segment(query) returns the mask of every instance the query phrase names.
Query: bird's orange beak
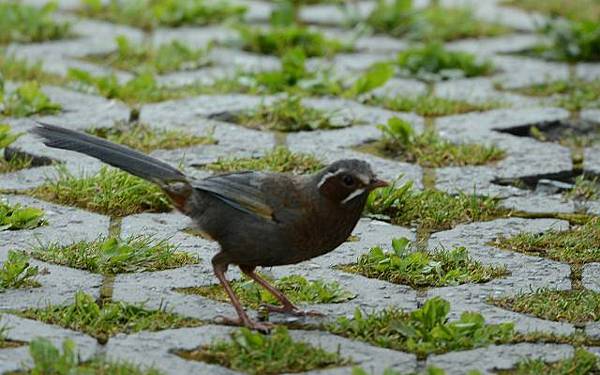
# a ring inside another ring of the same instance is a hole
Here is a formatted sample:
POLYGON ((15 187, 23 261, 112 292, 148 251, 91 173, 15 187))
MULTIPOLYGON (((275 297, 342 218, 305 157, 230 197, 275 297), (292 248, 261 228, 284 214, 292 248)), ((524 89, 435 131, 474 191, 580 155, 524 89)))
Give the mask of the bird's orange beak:
POLYGON ((387 181, 379 179, 376 178, 370 182, 369 187, 372 189, 380 188, 389 186, 389 184, 387 181))

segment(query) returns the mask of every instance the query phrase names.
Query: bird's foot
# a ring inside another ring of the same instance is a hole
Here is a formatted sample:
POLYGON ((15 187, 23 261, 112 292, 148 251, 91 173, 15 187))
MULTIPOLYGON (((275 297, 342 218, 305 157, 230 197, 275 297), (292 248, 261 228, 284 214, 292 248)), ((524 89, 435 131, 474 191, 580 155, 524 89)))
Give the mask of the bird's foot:
POLYGON ((313 310, 302 310, 297 307, 293 305, 287 305, 281 306, 265 304, 261 304, 260 307, 270 312, 289 314, 297 316, 324 316, 324 314, 320 312, 313 310))
POLYGON ((237 326, 246 327, 252 330, 258 331, 262 333, 269 334, 273 328, 274 324, 266 322, 260 322, 254 321, 249 319, 245 320, 238 318, 232 318, 224 316, 218 316, 217 318, 221 324, 237 326))

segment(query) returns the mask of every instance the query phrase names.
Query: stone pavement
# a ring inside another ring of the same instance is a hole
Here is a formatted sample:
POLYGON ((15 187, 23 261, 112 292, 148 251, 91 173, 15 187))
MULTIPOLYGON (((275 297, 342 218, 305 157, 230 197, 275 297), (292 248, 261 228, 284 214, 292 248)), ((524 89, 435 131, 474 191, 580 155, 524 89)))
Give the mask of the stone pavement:
MULTIPOLYGON (((218 144, 193 147, 183 150, 156 151, 151 154, 177 166, 182 160, 186 171, 226 156, 258 156, 282 143, 292 151, 312 153, 325 162, 354 156, 371 162, 381 177, 413 181, 419 190, 427 186, 451 193, 463 191, 500 197, 504 207, 537 215, 538 219, 512 218, 467 224, 430 235, 428 248, 466 246, 472 257, 486 264, 505 264, 511 275, 482 284, 470 284, 417 291, 407 287, 334 270, 331 266, 351 262, 377 244, 387 248, 394 237, 416 238, 416 228, 405 228, 365 218, 354 231, 359 240, 345 243, 332 253, 302 264, 268 270, 275 278, 294 273, 313 279, 335 280, 358 296, 346 303, 316 305, 307 307, 335 316, 348 316, 358 307, 369 310, 395 306, 411 311, 433 296, 440 296, 451 302, 453 318, 463 311, 480 311, 489 323, 513 321, 520 333, 539 331, 560 334, 583 333, 600 340, 600 321, 579 325, 549 321, 488 305, 486 299, 540 288, 571 289, 571 271, 568 264, 494 248, 488 242, 501 235, 569 229, 569 222, 555 218, 557 213, 599 213, 600 202, 582 202, 565 199, 560 193, 520 188, 500 181, 516 180, 565 179, 576 175, 570 148, 520 135, 518 129, 544 124, 562 124, 574 119, 566 109, 549 107, 543 100, 497 90, 498 85, 511 88, 560 79, 600 79, 600 64, 569 65, 504 54, 535 44, 535 19, 517 10, 497 6, 493 0, 475 1, 480 18, 499 21, 519 31, 502 37, 446 43, 449 48, 491 58, 500 71, 491 77, 449 80, 429 85, 415 79, 393 78, 380 91, 417 95, 431 88, 437 96, 477 102, 495 100, 510 104, 509 108, 442 117, 432 121, 441 136, 452 141, 494 144, 507 151, 505 159, 492 165, 436 168, 434 182, 424 182, 424 170, 419 165, 394 161, 355 151, 353 147, 380 136, 376 126, 394 115, 408 120, 420 131, 427 121, 413 113, 398 113, 339 98, 312 98, 304 100, 305 105, 331 110, 361 120, 361 124, 342 129, 292 133, 282 137, 218 120, 215 115, 248 109, 274 98, 245 95, 206 95, 140 106, 140 120, 154 128, 181 129, 201 135, 213 127, 218 144)), ((220 315, 235 314, 229 304, 175 292, 173 288, 215 284, 209 262, 218 245, 185 232, 190 220, 177 213, 156 214, 146 213, 124 217, 120 223, 121 235, 152 233, 179 243, 182 249, 200 257, 200 264, 165 271, 116 275, 112 288, 113 301, 144 302, 149 309, 167 305, 176 313, 209 321, 220 315)), ((67 336, 76 342, 84 359, 97 353, 154 366, 170 374, 230 374, 231 370, 198 362, 187 361, 173 354, 173 349, 191 349, 219 337, 226 337, 232 328, 213 324, 198 327, 114 336, 103 346, 87 335, 3 313, 0 323, 9 325, 8 339, 26 341, 42 335, 59 344, 67 336)), ((511 368, 524 357, 555 361, 573 354, 571 345, 527 343, 495 346, 431 356, 418 362, 415 355, 377 347, 318 331, 292 330, 292 336, 352 357, 358 364, 377 375, 387 367, 409 373, 433 364, 454 375, 473 368, 484 372, 511 368)), ((107 68, 78 60, 81 56, 115 50, 114 37, 121 34, 138 41, 145 37, 140 30, 90 19, 78 19, 67 11, 78 2, 60 1, 60 17, 74 20, 75 39, 9 47, 19 57, 44 61, 45 70, 64 75, 71 66, 95 72, 106 72, 107 68)), ((34 241, 68 243, 80 240, 91 240, 108 233, 112 221, 109 217, 16 194, 4 194, 0 198, 45 209, 49 225, 28 231, 0 231, 0 262, 6 259, 8 249, 26 249, 34 241)), ((105 280, 97 274, 33 260, 33 264, 49 270, 38 278, 41 288, 9 290, 0 295, 0 310, 9 310, 71 302, 77 289, 98 297, 105 280)), ((82 130, 90 126, 107 127, 130 118, 131 109, 121 102, 48 85, 42 90, 64 109, 58 115, 37 117, 42 121, 82 130)), ((240 69, 265 70, 279 67, 279 59, 220 47, 211 50, 212 67, 168 74, 158 77, 163 84, 176 85, 202 80, 207 82, 240 69)), ((375 61, 384 60, 407 46, 404 41, 385 36, 363 37, 357 41, 359 52, 334 56, 333 67, 350 79, 375 61)), ((74 174, 97 171, 101 164, 90 158, 45 147, 36 139, 26 134, 10 147, 36 157, 48 157, 64 163, 74 174)), ((223 26, 160 28, 149 35, 153 42, 179 40, 199 47, 231 36, 231 30, 223 26)), ((0 189, 13 191, 40 186, 55 169, 51 166, 43 166, 0 175, 0 189)), ((319 26, 329 34, 344 36, 339 26, 344 15, 333 5, 306 6, 301 15, 303 20, 319 26)), ((0 350, 0 372, 15 370, 30 362, 27 347, 0 350)), ((584 287, 600 292, 600 263, 585 265, 582 280, 584 287)), ((600 174, 600 148, 584 149, 583 173, 600 174)), ((253 22, 266 22, 272 3, 251 1, 246 18, 253 22)), ((31 119, 2 119, 17 131, 24 131, 34 126, 31 119)), ((591 109, 580 112, 579 117, 600 124, 600 111, 591 109)), ((325 374, 349 374, 349 367, 316 371, 325 374)), ((314 58, 308 63, 314 70, 326 62, 314 58)), ((366 13, 372 3, 364 0, 359 8, 366 13)), ((230 270, 229 278, 239 278, 238 270, 230 270)), ((118 73, 124 81, 132 77, 129 73, 118 73)), ((600 348, 589 348, 599 354, 600 348)))

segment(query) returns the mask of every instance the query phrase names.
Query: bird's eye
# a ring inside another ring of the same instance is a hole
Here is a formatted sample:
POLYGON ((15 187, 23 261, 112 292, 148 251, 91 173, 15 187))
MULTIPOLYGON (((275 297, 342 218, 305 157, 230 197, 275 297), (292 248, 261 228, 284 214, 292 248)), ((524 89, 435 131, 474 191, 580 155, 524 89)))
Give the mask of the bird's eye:
POLYGON ((342 180, 344 184, 348 186, 352 186, 354 183, 354 178, 350 175, 345 175, 344 177, 343 175, 343 180, 342 180))

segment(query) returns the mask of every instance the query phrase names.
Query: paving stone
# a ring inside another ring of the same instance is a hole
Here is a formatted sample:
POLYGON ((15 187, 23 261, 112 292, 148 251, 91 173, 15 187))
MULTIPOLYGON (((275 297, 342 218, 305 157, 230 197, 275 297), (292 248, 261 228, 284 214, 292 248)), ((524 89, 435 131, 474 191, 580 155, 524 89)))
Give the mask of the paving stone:
POLYGON ((600 292, 600 263, 592 263, 585 265, 582 276, 582 281, 584 286, 588 289, 594 290, 595 291, 600 292))

